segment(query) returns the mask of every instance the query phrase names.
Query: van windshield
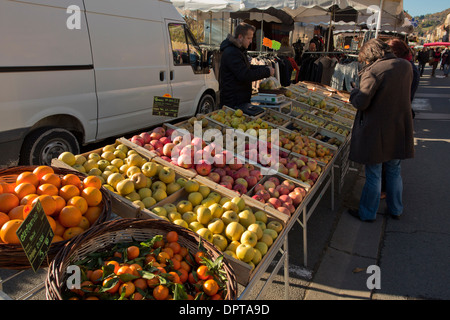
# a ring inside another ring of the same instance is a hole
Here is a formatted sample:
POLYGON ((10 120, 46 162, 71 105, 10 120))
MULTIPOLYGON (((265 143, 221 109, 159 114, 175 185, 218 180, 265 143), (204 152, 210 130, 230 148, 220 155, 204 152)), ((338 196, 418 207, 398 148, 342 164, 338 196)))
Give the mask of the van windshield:
POLYGON ((191 33, 187 30, 185 24, 179 24, 173 23, 169 25, 169 32, 171 43, 172 48, 173 60, 174 65, 191 65, 195 71, 199 71, 201 63, 201 52, 199 48, 196 44, 191 33))

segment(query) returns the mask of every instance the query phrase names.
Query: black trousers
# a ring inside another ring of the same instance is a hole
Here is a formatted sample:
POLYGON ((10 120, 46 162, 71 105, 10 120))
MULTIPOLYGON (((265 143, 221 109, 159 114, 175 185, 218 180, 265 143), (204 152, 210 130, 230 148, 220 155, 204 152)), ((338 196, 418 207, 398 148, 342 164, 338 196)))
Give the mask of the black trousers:
POLYGON ((426 63, 419 63, 419 64, 418 68, 420 72, 420 76, 424 75, 423 74, 426 63))

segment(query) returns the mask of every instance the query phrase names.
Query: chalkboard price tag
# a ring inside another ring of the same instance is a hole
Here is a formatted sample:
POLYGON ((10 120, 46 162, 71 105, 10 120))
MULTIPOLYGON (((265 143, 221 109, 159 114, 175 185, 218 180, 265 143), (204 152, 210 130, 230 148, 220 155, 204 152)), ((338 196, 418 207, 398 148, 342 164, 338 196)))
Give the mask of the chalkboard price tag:
POLYGON ((155 116, 178 117, 180 99, 176 98, 168 97, 154 96, 153 108, 152 113, 155 116))
POLYGON ((40 201, 38 200, 27 217, 22 223, 16 232, 16 233, 33 270, 36 272, 39 268, 46 256, 54 235, 49 222, 46 216, 40 201))

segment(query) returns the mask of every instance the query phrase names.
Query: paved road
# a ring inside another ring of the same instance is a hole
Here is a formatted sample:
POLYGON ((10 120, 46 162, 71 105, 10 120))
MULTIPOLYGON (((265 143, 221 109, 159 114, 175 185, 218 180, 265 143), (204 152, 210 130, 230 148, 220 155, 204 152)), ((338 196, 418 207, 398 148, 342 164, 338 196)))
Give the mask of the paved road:
MULTIPOLYGON (((288 294, 290 300, 326 300, 353 299, 361 300, 450 299, 450 266, 448 262, 450 255, 450 220, 447 213, 450 206, 448 168, 450 161, 450 78, 430 78, 431 69, 427 68, 421 80, 413 107, 416 111, 415 126, 416 158, 402 162, 405 213, 398 222, 383 215, 386 204, 382 201, 376 223, 362 223, 347 214, 346 209, 357 206, 360 192, 364 183, 364 175, 361 166, 354 164, 347 177, 341 194, 335 193, 335 209, 331 210, 331 196, 328 190, 308 222, 308 264, 303 267, 303 251, 302 228, 297 223, 289 233, 289 281, 288 294), (369 289, 368 286, 380 285, 380 289, 369 289), (371 266, 380 267, 373 271, 371 266)), ((30 269, 20 277, 20 281, 8 281, 2 289, 16 300, 45 277, 45 270, 36 275, 30 269)), ((272 300, 284 300, 286 287, 282 267, 261 298, 272 300)), ((250 298, 256 297, 270 273, 266 273, 251 293, 250 298)), ((13 272, 0 269, 0 277, 5 278, 13 272)), ((31 299, 46 299, 42 291, 31 299)))

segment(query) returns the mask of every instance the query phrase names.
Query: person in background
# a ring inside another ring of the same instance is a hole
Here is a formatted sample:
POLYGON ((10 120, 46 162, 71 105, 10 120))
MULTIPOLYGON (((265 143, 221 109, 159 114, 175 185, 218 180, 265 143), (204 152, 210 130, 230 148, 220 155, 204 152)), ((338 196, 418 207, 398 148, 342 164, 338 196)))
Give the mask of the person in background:
POLYGON ((411 114, 411 84, 413 80, 413 74, 410 62, 404 59, 397 58, 388 44, 378 39, 371 39, 362 46, 358 58, 363 67, 360 73, 360 87, 352 90, 350 96, 350 101, 357 110, 352 131, 349 160, 365 165, 365 182, 360 199, 358 210, 349 209, 348 213, 361 221, 371 222, 375 221, 380 202, 382 168, 383 162, 386 166, 386 188, 387 196, 386 200, 388 213, 393 219, 398 219, 403 212, 403 201, 402 197, 403 185, 401 174, 401 160, 414 157, 414 147, 413 120, 411 114))
POLYGON ((430 62, 429 61, 429 53, 425 47, 418 53, 418 68, 420 72, 420 77, 424 75, 423 74, 425 67, 426 63, 430 62))
POLYGON ((444 72, 444 76, 447 77, 448 77, 450 66, 450 51, 449 49, 445 49, 447 50, 442 54, 442 62, 441 62, 443 66, 444 72))
POLYGON ((220 106, 226 105, 226 106, 239 109, 243 108, 251 102, 252 86, 252 82, 266 78, 274 75, 274 69, 270 66, 259 66, 251 65, 247 53, 247 49, 252 42, 255 27, 249 24, 241 23, 236 27, 234 36, 230 35, 220 44, 221 60, 219 75, 220 106))
POLYGON ((437 48, 435 52, 432 55, 433 62, 432 67, 432 77, 435 77, 435 72, 440 61, 441 57, 441 52, 440 48, 437 48))

